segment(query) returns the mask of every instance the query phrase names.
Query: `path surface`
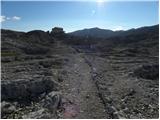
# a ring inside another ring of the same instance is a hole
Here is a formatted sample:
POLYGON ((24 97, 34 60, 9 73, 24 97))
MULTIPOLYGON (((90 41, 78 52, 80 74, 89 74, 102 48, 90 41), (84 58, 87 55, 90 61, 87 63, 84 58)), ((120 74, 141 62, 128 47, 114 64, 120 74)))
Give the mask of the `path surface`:
POLYGON ((62 85, 63 86, 62 91, 62 95, 64 98, 64 100, 62 102, 65 109, 62 117, 65 118, 77 118, 81 119, 86 118, 108 118, 106 113, 105 110, 103 103, 98 94, 98 91, 96 86, 92 78, 92 72, 90 67, 86 62, 82 54, 78 53, 80 54, 75 54, 70 56, 70 60, 67 65, 66 64, 64 68, 67 72, 67 76, 62 85))
POLYGON ((150 64, 157 63, 155 58, 150 59, 146 59, 139 57, 117 57, 111 56, 104 58, 100 57, 96 54, 92 55, 84 53, 77 53, 75 54, 71 54, 68 56, 69 60, 64 66, 63 70, 65 70, 66 74, 62 83, 62 106, 63 110, 62 114, 60 118, 73 118, 84 119, 82 118, 88 119, 88 118, 92 119, 96 118, 98 119, 105 118, 115 118, 113 119, 120 118, 118 119, 125 118, 157 118, 158 113, 157 96, 158 92, 154 92, 157 90, 158 86, 157 80, 146 80, 139 78, 135 77, 131 75, 136 68, 146 63, 150 64), (138 115, 135 111, 138 111, 138 115), (153 89, 155 90, 153 93, 153 89))

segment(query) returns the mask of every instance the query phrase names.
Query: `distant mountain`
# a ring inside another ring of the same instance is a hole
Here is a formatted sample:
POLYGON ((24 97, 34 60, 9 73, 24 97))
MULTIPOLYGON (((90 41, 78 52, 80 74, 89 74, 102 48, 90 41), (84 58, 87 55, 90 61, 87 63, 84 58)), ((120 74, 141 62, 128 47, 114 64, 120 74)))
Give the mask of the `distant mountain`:
POLYGON ((96 37, 94 36, 98 37, 102 37, 111 36, 114 34, 114 31, 110 30, 102 29, 96 27, 96 28, 85 29, 76 31, 71 33, 68 33, 71 35, 85 37, 87 36, 92 37, 96 37))
POLYGON ((29 56, 27 55, 36 56, 34 55, 39 56, 49 55, 54 51, 56 51, 56 47, 52 47, 57 45, 57 43, 61 42, 64 44, 71 45, 72 47, 77 49, 77 47, 84 50, 86 53, 86 51, 91 52, 89 51, 100 52, 106 52, 111 51, 111 52, 115 51, 112 49, 116 48, 115 50, 122 48, 126 52, 130 51, 134 54, 138 52, 134 52, 136 51, 140 52, 137 54, 146 55, 153 55, 158 56, 159 44, 159 25, 155 25, 155 26, 146 27, 142 27, 137 29, 133 29, 126 31, 114 31, 96 28, 88 29, 86 29, 71 33, 67 34, 64 33, 62 28, 57 28, 52 30, 52 32, 45 32, 41 30, 35 30, 28 32, 24 32, 8 30, 1 29, 1 53, 4 59, 1 61, 10 61, 10 58, 17 59, 21 59, 21 57, 25 59, 24 56, 29 56), (78 35, 84 37, 77 37, 78 35))
POLYGON ((153 33, 156 27, 158 30, 159 25, 153 25, 155 26, 150 26, 138 28, 136 29, 131 29, 126 31, 120 30, 122 31, 114 31, 106 29, 102 29, 95 27, 97 28, 93 28, 80 30, 73 32, 67 34, 80 37, 92 37, 103 38, 114 37, 119 36, 123 36, 132 34, 136 34, 144 32, 144 33, 147 32, 152 32, 153 30, 153 33))

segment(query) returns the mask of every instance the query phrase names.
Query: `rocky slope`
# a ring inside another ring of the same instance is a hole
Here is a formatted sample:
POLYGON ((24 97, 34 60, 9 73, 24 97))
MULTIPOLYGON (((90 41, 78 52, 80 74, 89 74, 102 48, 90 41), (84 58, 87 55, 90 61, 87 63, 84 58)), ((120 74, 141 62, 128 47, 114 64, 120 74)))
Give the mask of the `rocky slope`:
POLYGON ((113 37, 102 39, 90 37, 86 38, 76 37, 65 34, 61 28, 54 28, 51 33, 37 30, 26 33, 7 30, 1 30, 2 44, 1 56, 2 58, 1 95, 1 117, 4 118, 79 118, 148 118, 158 118, 159 114, 158 100, 159 92, 159 74, 158 51, 159 47, 158 40, 158 26, 155 26, 147 28, 143 28, 143 31, 136 31, 132 34, 123 36, 113 37))

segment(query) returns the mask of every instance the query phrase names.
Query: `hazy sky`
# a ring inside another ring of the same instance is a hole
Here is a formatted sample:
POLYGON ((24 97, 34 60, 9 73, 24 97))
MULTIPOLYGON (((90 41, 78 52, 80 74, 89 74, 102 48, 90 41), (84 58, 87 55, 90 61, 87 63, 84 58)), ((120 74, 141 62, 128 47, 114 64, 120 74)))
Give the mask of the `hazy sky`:
POLYGON ((66 32, 69 32, 85 28, 99 27, 100 28, 116 30, 135 28, 143 26, 148 26, 158 24, 158 2, 154 1, 138 2, 117 2, 119 1, 111 2, 103 2, 102 0, 98 0, 99 2, 62 2, 51 1, 45 2, 44 1, 40 2, 31 1, 26 2, 22 1, 6 2, 3 1, 1 5, 2 11, 0 21, 2 24, 2 28, 23 31, 28 31, 36 29, 46 30, 50 30, 56 26, 63 27, 66 32))

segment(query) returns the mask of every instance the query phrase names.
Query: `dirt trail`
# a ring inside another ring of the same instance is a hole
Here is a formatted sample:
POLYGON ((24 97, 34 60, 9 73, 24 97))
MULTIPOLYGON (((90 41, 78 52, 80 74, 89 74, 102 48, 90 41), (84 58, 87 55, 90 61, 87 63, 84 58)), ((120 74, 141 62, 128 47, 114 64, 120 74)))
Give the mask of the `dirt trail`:
POLYGON ((62 102, 63 106, 65 109, 63 112, 62 118, 77 118, 81 119, 86 118, 108 118, 108 117, 105 110, 103 102, 100 98, 98 92, 97 88, 92 78, 92 72, 91 68, 86 62, 84 58, 84 55, 79 53, 80 54, 75 54, 70 56, 70 60, 66 66, 63 68, 67 71, 67 75, 66 78, 62 84, 62 94, 63 98, 62 102))

